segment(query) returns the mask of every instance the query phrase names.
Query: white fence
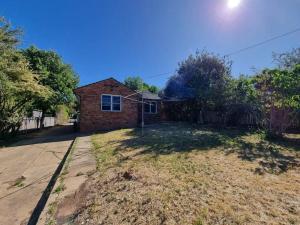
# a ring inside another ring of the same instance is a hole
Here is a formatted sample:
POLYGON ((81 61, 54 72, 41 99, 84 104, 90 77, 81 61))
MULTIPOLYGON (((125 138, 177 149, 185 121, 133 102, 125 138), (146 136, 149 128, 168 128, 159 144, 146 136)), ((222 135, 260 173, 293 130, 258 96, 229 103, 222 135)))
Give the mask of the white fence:
MULTIPOLYGON (((20 131, 30 130, 34 129, 38 129, 40 124, 40 118, 32 117, 30 118, 24 118, 21 126, 20 131)), ((44 120, 43 125, 44 123, 44 127, 50 127, 55 126, 56 122, 56 121, 55 117, 45 117, 44 120)))

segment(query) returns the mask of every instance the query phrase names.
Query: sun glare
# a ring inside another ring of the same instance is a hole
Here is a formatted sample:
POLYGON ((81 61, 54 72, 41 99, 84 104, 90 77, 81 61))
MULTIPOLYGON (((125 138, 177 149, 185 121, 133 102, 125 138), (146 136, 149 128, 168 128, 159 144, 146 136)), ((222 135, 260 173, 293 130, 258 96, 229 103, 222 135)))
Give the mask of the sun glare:
POLYGON ((235 8, 239 6, 241 2, 241 0, 227 0, 227 5, 229 9, 231 9, 235 8))

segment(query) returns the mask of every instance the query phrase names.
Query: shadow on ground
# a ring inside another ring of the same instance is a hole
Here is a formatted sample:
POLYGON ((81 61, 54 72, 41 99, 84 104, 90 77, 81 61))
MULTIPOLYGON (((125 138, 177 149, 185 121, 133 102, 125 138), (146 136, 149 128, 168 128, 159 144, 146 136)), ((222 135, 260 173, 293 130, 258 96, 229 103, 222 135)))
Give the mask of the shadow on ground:
POLYGON ((225 154, 236 153, 241 160, 253 161, 257 160, 260 166, 254 172, 260 174, 266 173, 280 174, 292 168, 300 166, 299 160, 296 156, 296 154, 288 154, 285 150, 283 154, 282 148, 291 150, 299 148, 299 140, 283 140, 275 142, 260 140, 259 143, 252 143, 245 141, 242 137, 247 135, 251 135, 254 132, 247 130, 206 128, 184 124, 169 124, 167 125, 156 125, 150 126, 144 129, 143 136, 141 129, 136 129, 127 132, 128 139, 112 141, 108 144, 117 146, 116 151, 125 151, 129 149, 134 149, 139 150, 134 156, 145 154, 152 154, 154 158, 160 155, 165 155, 177 152, 201 151, 216 150, 223 150, 225 154))
POLYGON ((109 142, 109 144, 114 144, 118 145, 117 150, 126 150, 127 148, 136 149, 142 149, 138 154, 145 154, 150 153, 156 155, 167 154, 171 154, 175 152, 187 152, 193 150, 203 151, 208 150, 216 149, 217 147, 225 145, 229 140, 246 134, 248 131, 242 131, 232 130, 228 131, 224 130, 218 130, 210 128, 200 128, 184 124, 179 125, 172 125, 157 125, 149 126, 145 128, 143 134, 141 129, 135 129, 125 134, 131 138, 124 140, 118 140, 109 142))
MULTIPOLYGON (((256 168, 255 173, 262 174, 265 172, 276 174, 279 174, 287 171, 292 168, 300 166, 300 162, 298 157, 295 156, 298 154, 288 154, 288 152, 283 153, 282 148, 291 148, 286 145, 277 145, 278 142, 270 142, 262 140, 258 143, 250 143, 245 141, 241 139, 236 140, 237 145, 235 147, 226 152, 227 154, 233 152, 237 152, 240 159, 250 161, 254 161, 259 160, 260 167, 256 168)), ((282 139, 279 143, 284 143, 282 139)))
POLYGON ((297 135, 299 138, 294 137, 295 135, 291 135, 293 136, 291 138, 290 135, 287 135, 283 137, 275 140, 270 140, 270 142, 275 144, 283 148, 290 149, 294 151, 300 152, 300 140, 300 135, 297 135))
POLYGON ((34 132, 20 135, 11 140, 3 141, 2 144, 0 142, 0 150, 1 152, 1 147, 13 147, 30 145, 48 143, 56 142, 73 140, 76 137, 88 135, 89 134, 84 134, 77 132, 75 132, 72 124, 68 124, 66 125, 61 125, 53 127, 42 129, 44 130, 38 130, 34 132))

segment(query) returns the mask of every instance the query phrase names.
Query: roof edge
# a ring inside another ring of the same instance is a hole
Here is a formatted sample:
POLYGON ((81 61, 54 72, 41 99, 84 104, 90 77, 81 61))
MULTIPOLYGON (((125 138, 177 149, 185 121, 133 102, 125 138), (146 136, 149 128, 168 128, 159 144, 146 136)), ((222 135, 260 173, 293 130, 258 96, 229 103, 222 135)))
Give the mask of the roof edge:
POLYGON ((73 88, 73 92, 74 92, 78 90, 92 85, 106 81, 111 79, 115 81, 128 89, 133 92, 137 93, 137 92, 131 89, 121 82, 112 77, 111 77, 95 82, 85 85, 78 87, 74 89, 73 88))

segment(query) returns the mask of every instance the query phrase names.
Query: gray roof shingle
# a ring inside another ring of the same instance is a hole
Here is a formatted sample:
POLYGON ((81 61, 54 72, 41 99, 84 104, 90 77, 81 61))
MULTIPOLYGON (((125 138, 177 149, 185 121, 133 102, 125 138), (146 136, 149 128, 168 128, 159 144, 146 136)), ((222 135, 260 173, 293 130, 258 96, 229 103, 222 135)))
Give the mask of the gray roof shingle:
POLYGON ((143 98, 145 99, 154 100, 161 100, 161 98, 157 95, 159 94, 150 93, 152 92, 145 90, 147 91, 142 91, 142 93, 141 93, 143 98))

